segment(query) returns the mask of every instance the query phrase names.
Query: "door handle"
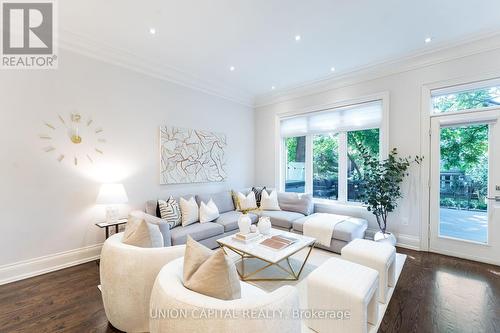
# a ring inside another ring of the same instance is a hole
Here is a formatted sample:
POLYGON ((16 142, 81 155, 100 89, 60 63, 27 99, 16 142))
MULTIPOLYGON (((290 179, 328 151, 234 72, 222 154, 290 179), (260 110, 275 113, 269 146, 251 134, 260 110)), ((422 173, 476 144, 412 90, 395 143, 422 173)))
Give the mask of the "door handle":
POLYGON ((500 196, 497 196, 493 197, 486 197, 486 199, 491 200, 493 200, 497 202, 500 202, 500 196))

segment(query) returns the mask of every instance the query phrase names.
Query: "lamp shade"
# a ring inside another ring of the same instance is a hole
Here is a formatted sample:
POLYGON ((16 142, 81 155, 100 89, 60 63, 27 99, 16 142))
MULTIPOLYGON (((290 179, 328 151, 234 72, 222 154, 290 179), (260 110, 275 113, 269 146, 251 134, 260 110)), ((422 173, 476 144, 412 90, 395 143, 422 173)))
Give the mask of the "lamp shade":
POLYGON ((102 184, 99 191, 96 202, 98 204, 108 205, 117 204, 123 204, 128 202, 128 198, 123 184, 102 184))

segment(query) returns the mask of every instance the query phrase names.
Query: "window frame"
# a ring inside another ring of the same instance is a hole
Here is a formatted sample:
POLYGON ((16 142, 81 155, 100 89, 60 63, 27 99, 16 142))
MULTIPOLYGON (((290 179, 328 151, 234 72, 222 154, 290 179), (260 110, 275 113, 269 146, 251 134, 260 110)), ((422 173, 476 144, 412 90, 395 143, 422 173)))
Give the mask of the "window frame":
MULTIPOLYGON (((276 118, 277 127, 277 134, 279 138, 280 147, 279 149, 280 153, 277 162, 278 164, 276 168, 279 172, 278 182, 276 187, 281 191, 285 191, 287 159, 285 144, 286 137, 281 137, 279 128, 282 119, 292 116, 296 116, 305 115, 327 109, 343 108, 357 104, 369 103, 377 101, 382 101, 382 120, 379 127, 366 128, 366 130, 375 128, 379 128, 379 158, 383 159, 387 158, 389 150, 389 114, 390 96, 388 91, 380 93, 352 99, 311 107, 293 112, 278 114, 276 118)), ((312 198, 316 203, 333 203, 354 206, 362 206, 361 202, 348 201, 348 193, 347 166, 348 158, 347 131, 341 131, 327 132, 324 133, 338 133, 339 137, 338 154, 339 158, 338 193, 338 200, 319 198, 312 198)), ((305 183, 305 193, 313 195, 313 136, 319 133, 312 134, 298 135, 296 136, 306 136, 305 183)))

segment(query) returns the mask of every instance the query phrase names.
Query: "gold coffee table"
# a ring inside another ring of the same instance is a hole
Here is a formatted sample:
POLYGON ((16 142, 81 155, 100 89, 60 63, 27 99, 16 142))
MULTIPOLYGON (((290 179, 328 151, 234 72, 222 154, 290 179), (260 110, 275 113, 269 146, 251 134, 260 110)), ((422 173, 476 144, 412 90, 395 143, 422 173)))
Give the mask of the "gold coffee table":
POLYGON ((314 238, 275 229, 272 229, 270 235, 260 237, 257 239, 247 243, 234 239, 234 235, 227 236, 216 241, 227 255, 229 250, 240 256, 241 268, 238 273, 242 281, 294 281, 298 280, 308 259, 311 252, 314 247, 316 241, 314 238), (259 243, 275 235, 281 235, 297 239, 296 242, 281 250, 274 250, 259 243), (258 278, 253 276, 271 266, 276 266, 288 274, 288 277, 282 278, 258 278), (309 247, 307 254, 299 270, 295 271, 291 264, 289 258, 306 247, 309 247), (264 266, 254 271, 247 273, 245 271, 245 259, 257 259, 264 262, 264 266), (282 267, 284 266, 280 263, 285 261, 288 267, 282 267))

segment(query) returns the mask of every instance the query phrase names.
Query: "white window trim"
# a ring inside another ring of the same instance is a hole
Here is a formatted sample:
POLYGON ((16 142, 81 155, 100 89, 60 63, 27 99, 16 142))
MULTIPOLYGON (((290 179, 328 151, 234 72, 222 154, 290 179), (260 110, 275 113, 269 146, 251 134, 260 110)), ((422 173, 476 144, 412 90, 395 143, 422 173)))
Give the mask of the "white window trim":
MULTIPOLYGON (((390 92, 382 92, 353 99, 336 101, 336 102, 325 104, 285 113, 281 113, 276 116, 276 134, 279 139, 276 141, 280 143, 278 157, 276 161, 277 164, 275 168, 279 173, 277 178, 278 182, 275 187, 281 191, 285 191, 286 171, 286 158, 285 139, 280 136, 280 125, 281 119, 316 112, 327 109, 332 109, 345 107, 357 104, 367 103, 379 100, 382 101, 382 120, 379 129, 380 136, 379 140, 380 150, 380 158, 383 159, 387 158, 389 150, 389 122, 390 92)), ((351 206, 359 206, 363 203, 347 201, 347 135, 345 131, 339 132, 339 148, 341 144, 340 140, 345 140, 345 146, 346 148, 344 152, 339 151, 339 181, 338 196, 339 200, 334 200, 318 198, 314 198, 315 202, 340 204, 351 206)), ((305 192, 309 194, 313 193, 312 184, 313 171, 312 160, 312 135, 306 135, 306 151, 305 192)))

